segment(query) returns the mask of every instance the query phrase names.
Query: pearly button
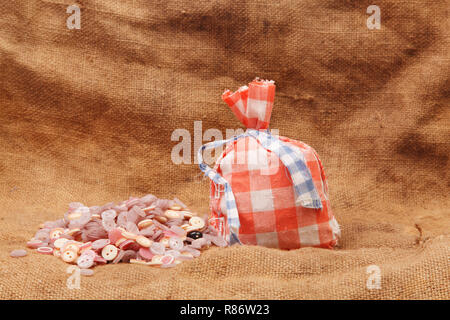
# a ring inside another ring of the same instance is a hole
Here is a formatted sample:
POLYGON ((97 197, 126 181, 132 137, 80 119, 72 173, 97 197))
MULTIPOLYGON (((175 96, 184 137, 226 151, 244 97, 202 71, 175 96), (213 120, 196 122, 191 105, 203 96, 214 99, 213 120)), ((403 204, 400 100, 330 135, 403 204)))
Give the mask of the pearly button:
POLYGON ((112 229, 116 228, 116 224, 114 220, 114 219, 109 220, 107 219, 102 219, 102 225, 104 229, 108 232, 114 230, 112 229))
POLYGON ((78 254, 80 247, 77 243, 72 241, 69 241, 62 247, 64 252, 66 250, 71 250, 78 254))
POLYGON ((160 243, 166 247, 167 249, 169 246, 169 242, 170 238, 169 237, 165 237, 161 239, 160 239, 159 243, 160 243))
POLYGON ((167 265, 173 263, 175 259, 172 255, 164 255, 160 260, 162 264, 167 265))
POLYGON ((165 246, 163 244, 156 242, 155 242, 151 245, 150 249, 153 254, 158 255, 164 255, 165 251, 165 246))
POLYGON ((118 248, 111 244, 106 246, 102 249, 102 253, 101 253, 103 258, 108 261, 111 261, 117 256, 118 252, 118 248))
POLYGON ((98 254, 94 251, 90 249, 86 250, 80 255, 83 256, 88 256, 92 257, 93 261, 97 255, 98 254))
POLYGON ((56 229, 52 229, 49 234, 51 240, 52 239, 56 239, 60 237, 62 233, 63 234, 64 233, 64 229, 62 228, 54 228, 56 229))
POLYGON ((93 266, 94 262, 94 256, 93 256, 89 254, 82 254, 77 260, 77 265, 81 268, 83 269, 87 269, 93 266))
POLYGON ((123 237, 121 238, 120 238, 113 244, 117 247, 119 247, 123 242, 127 241, 127 239, 123 237))
POLYGON ((205 222, 202 218, 194 216, 195 217, 190 218, 189 223, 192 226, 188 229, 199 230, 205 227, 205 222))
POLYGON ((86 251, 91 249, 92 247, 92 242, 88 241, 90 242, 83 243, 80 247, 80 252, 83 253, 86 251))
POLYGON ((110 240, 108 239, 99 239, 95 241, 92 244, 91 248, 94 250, 98 250, 104 248, 105 246, 110 244, 110 240))
POLYGON ((143 229, 148 227, 152 225, 153 223, 154 222, 150 219, 147 219, 140 221, 137 225, 139 229, 143 229))
POLYGON ((193 217, 194 215, 194 214, 188 211, 181 211, 182 215, 183 213, 184 218, 188 218, 189 219, 193 217))
POLYGON ((176 250, 181 250, 184 246, 183 240, 181 238, 177 237, 171 237, 169 240, 169 245, 171 249, 176 250))
POLYGON ((49 247, 44 247, 46 246, 37 248, 37 252, 44 254, 52 255, 53 253, 53 248, 49 247))
POLYGON ((151 263, 154 264, 162 264, 162 261, 161 261, 163 257, 163 255, 154 255, 152 258, 151 263))
POLYGON ((168 250, 167 252, 166 250, 166 255, 170 255, 174 257, 175 258, 179 257, 181 253, 177 250, 168 250))
POLYGON ((182 219, 184 217, 183 214, 178 211, 171 210, 167 210, 165 213, 165 216, 169 219, 182 219))
POLYGON ((162 216, 156 216, 155 218, 158 222, 162 223, 166 223, 167 222, 167 218, 162 216))
POLYGON ((42 246, 46 245, 45 243, 40 240, 33 239, 35 240, 31 240, 27 242, 27 247, 32 249, 36 249, 42 246))
POLYGON ((70 263, 75 262, 78 257, 78 253, 71 249, 66 249, 61 253, 61 257, 63 261, 70 263))
POLYGON ((153 242, 145 236, 139 235, 138 237, 137 235, 136 241, 139 245, 143 247, 147 247, 147 248, 151 246, 153 242))
POLYGON ((23 257, 27 255, 27 251, 22 249, 16 249, 18 250, 14 250, 10 252, 10 256, 13 257, 23 257))
POLYGON ((120 249, 125 250, 129 249, 135 242, 133 240, 129 239, 128 239, 124 241, 119 245, 120 249))
POLYGON ((81 230, 79 228, 76 228, 72 229, 65 231, 65 234, 71 236, 75 236, 77 234, 81 233, 81 230))
POLYGON ((71 221, 76 220, 80 218, 81 218, 82 214, 81 212, 73 212, 67 215, 67 219, 71 221))
POLYGON ((114 220, 116 218, 117 214, 115 210, 111 209, 110 209, 101 213, 101 216, 103 220, 114 220))
POLYGON ((125 231, 123 231, 122 234, 122 236, 126 238, 127 239, 135 240, 137 237, 137 235, 131 232, 125 231))
POLYGON ((65 238, 59 238, 55 240, 53 244, 55 248, 60 249, 64 247, 64 246, 69 240, 65 238))

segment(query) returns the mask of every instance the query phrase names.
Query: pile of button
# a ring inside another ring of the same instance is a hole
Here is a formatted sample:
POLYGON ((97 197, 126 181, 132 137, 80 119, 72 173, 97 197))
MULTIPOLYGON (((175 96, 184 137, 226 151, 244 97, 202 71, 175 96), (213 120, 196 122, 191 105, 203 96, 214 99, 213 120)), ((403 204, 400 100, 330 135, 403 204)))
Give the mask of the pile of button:
POLYGON ((110 263, 126 262, 151 266, 172 267, 185 260, 192 259, 199 256, 202 250, 212 245, 223 247, 228 245, 224 239, 210 223, 189 210, 182 202, 177 199, 172 200, 160 199, 150 194, 140 198, 133 197, 117 204, 109 203, 102 206, 87 207, 78 202, 70 203, 69 208, 62 219, 43 223, 32 239, 27 243, 27 247, 34 249, 43 254, 53 255, 68 263, 76 264, 82 269, 88 269, 96 265, 110 263))

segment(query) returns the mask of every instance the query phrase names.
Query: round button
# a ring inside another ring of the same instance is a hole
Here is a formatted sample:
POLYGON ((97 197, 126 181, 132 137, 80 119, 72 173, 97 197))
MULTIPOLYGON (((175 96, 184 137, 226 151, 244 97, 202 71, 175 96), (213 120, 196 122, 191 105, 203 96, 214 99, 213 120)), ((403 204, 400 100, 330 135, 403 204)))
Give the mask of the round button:
POLYGON ((119 247, 123 242, 127 241, 127 239, 123 237, 121 238, 120 238, 113 244, 117 247, 119 247))
POLYGON ((195 217, 190 218, 189 223, 191 225, 191 229, 194 229, 199 230, 205 227, 205 222, 202 218, 194 216, 195 217))
POLYGON ((87 269, 93 266, 94 262, 94 256, 87 254, 82 254, 77 260, 77 264, 80 268, 85 269, 87 269))
POLYGON ((151 262, 155 264, 162 264, 161 258, 162 260, 163 256, 164 255, 154 255, 152 258, 151 262))
POLYGON ((160 259, 161 263, 165 265, 173 263, 173 261, 176 259, 171 255, 165 255, 160 259))
POLYGON ((174 257, 175 258, 179 257, 181 253, 179 251, 175 250, 168 250, 167 252, 166 250, 166 255, 170 255, 174 257))
POLYGON ((53 244, 55 248, 60 249, 66 244, 69 240, 65 238, 58 238, 60 239, 56 239, 53 244))
POLYGON ((143 247, 147 247, 147 248, 151 246, 152 245, 152 241, 146 237, 141 235, 139 235, 138 237, 137 235, 136 241, 139 245, 143 247))
POLYGON ((112 220, 116 218, 117 214, 115 210, 111 209, 110 209, 103 212, 102 212, 101 216, 103 220, 112 220))
POLYGON ((102 219, 102 225, 105 230, 109 232, 115 228, 116 228, 116 224, 114 220, 114 219, 109 220, 107 219, 102 219))
POLYGON ((80 218, 81 218, 82 214, 81 212, 73 212, 67 215, 67 219, 71 221, 76 220, 80 218))
POLYGON ((93 261, 97 255, 95 251, 89 249, 85 251, 82 251, 84 252, 80 255, 83 256, 88 256, 92 257, 93 261))
POLYGON ((18 250, 14 250, 10 252, 10 256, 13 257, 23 257, 27 255, 27 251, 22 249, 16 249, 18 250))
POLYGON ((64 229, 62 228, 56 228, 51 230, 49 235, 50 237, 50 239, 56 239, 60 237, 60 235, 64 233, 64 229))
POLYGON ((131 232, 127 231, 123 231, 122 234, 122 236, 128 239, 129 239, 133 240, 137 238, 137 235, 131 232))
POLYGON ((74 262, 77 258, 78 257, 77 252, 71 249, 67 249, 62 252, 61 257, 63 261, 70 263, 74 262))
POLYGON ((139 229, 143 229, 148 227, 152 225, 153 223, 154 222, 150 219, 146 219, 144 220, 143 220, 138 223, 138 227, 139 229))
POLYGON ((102 256, 105 260, 110 261, 111 261, 116 257, 118 253, 118 248, 111 244, 106 246, 102 249, 102 256))
POLYGON ((189 233, 188 233, 187 237, 188 235, 188 237, 193 239, 195 240, 203 237, 202 233, 199 231, 193 231, 189 233))
POLYGON ((138 252, 139 252, 139 254, 143 259, 147 260, 151 260, 154 255, 148 248, 140 248, 138 252))
POLYGON ((63 251, 70 250, 75 251, 73 252, 78 253, 80 249, 80 246, 76 243, 72 241, 68 241, 63 247, 63 251))
POLYGON ((27 243, 27 247, 33 249, 37 249, 39 247, 45 245, 43 244, 45 243, 40 240, 33 239, 33 240, 28 241, 27 243))
POLYGON ((104 248, 106 245, 110 244, 110 240, 108 239, 99 239, 95 241, 92 244, 91 248, 94 250, 98 250, 104 248))
POLYGON ((156 242, 155 242, 151 245, 150 249, 153 254, 158 255, 164 255, 165 251, 165 246, 163 244, 156 242))
POLYGON ((169 237, 165 237, 161 239, 160 240, 159 242, 167 248, 169 247, 169 242, 170 238, 169 237))
POLYGON ((178 211, 171 210, 167 210, 165 213, 165 216, 169 219, 182 219, 184 217, 183 214, 178 211))
POLYGON ((181 238, 177 237, 171 237, 169 240, 169 244, 170 248, 176 250, 180 250, 184 247, 183 240, 181 238))
POLYGON ((67 230, 65 231, 65 235, 72 236, 77 236, 75 235, 81 233, 81 230, 78 228, 72 228, 74 229, 67 230))

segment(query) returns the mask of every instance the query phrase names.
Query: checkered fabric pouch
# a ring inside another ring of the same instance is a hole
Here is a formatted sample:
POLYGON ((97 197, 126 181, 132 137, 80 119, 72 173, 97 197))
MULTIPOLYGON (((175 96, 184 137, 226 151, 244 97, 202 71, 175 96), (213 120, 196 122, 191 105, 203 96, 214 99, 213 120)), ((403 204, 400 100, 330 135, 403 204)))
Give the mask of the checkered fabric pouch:
POLYGON ((223 235, 230 244, 237 243, 259 245, 283 249, 294 249, 307 246, 330 248, 335 246, 340 235, 339 227, 331 211, 328 196, 328 188, 322 164, 316 152, 306 144, 284 137, 272 135, 268 129, 275 93, 275 82, 256 79, 247 86, 243 86, 235 92, 226 91, 222 97, 237 117, 248 128, 245 133, 226 140, 214 141, 202 146, 198 153, 200 168, 211 180, 211 194, 210 213, 213 220, 224 219, 223 235), (217 160, 214 170, 202 161, 203 150, 213 149, 226 145, 225 150, 217 160))

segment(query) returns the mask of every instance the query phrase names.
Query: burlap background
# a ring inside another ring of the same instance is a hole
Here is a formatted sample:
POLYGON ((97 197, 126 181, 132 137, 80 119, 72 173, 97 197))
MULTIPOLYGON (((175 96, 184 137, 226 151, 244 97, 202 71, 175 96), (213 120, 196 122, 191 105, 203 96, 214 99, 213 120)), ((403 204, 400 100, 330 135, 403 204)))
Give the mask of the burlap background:
POLYGON ((274 1, 155 1, 141 0, 101 1, 76 1, 82 9, 81 31, 66 29, 66 9, 73 0, 0 1, 0 299, 104 299, 274 298, 279 299, 327 298, 348 299, 449 298, 449 140, 449 50, 448 1, 438 1, 274 1), (193 122, 202 120, 203 128, 239 128, 239 123, 219 97, 225 88, 235 89, 257 76, 276 80, 277 92, 271 125, 283 135, 309 143, 320 153, 328 176, 334 213, 342 226, 343 237, 338 250, 304 249, 289 252, 253 247, 208 250, 200 259, 166 270, 126 264, 97 267, 93 278, 82 277, 81 290, 66 289, 66 264, 56 258, 31 252, 23 259, 9 259, 9 250, 23 247, 42 221, 60 218, 70 201, 81 201, 91 206, 151 192, 161 197, 178 197, 194 208, 206 212, 208 205, 208 182, 200 176, 197 165, 176 165, 171 162, 172 132, 179 127, 193 132, 193 122), (368 30, 366 7, 372 3, 381 7, 382 30, 368 30), (381 290, 368 290, 366 267, 373 264, 381 267, 381 290))

